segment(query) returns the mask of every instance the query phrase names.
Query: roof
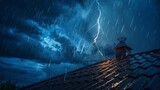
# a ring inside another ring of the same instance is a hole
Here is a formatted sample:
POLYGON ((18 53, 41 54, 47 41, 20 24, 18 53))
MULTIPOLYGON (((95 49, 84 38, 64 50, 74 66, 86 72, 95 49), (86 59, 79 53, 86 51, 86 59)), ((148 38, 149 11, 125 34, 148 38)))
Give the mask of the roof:
POLYGON ((158 50, 154 50, 136 54, 128 56, 121 60, 113 59, 106 60, 77 70, 58 76, 49 79, 24 88, 22 89, 27 90, 98 90, 96 89, 100 90, 117 89, 119 90, 123 89, 136 90, 143 89, 160 90, 160 49, 156 49, 158 50))

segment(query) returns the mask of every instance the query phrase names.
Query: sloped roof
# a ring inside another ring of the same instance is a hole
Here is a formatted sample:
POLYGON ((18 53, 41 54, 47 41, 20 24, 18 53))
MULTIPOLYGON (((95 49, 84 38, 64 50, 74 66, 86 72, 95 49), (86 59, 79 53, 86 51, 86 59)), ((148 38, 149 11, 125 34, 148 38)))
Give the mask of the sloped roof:
POLYGON ((136 54, 128 56, 122 60, 111 59, 100 62, 71 72, 55 77, 24 88, 24 90, 108 90, 113 89, 124 90, 122 89, 136 90, 143 89, 160 90, 160 49, 156 49, 158 50, 154 50, 146 52, 136 54))

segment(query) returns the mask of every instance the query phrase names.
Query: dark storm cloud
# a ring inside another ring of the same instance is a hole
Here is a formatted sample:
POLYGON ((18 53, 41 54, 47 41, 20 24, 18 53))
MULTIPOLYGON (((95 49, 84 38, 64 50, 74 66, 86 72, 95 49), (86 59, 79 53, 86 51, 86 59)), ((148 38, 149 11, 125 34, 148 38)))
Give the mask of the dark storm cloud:
MULTIPOLYGON (((60 36, 57 32, 53 32, 51 36, 53 39, 54 37, 56 41, 60 43, 61 43, 61 45, 63 49, 61 52, 60 57, 58 59, 60 60, 54 61, 52 62, 59 64, 64 62, 66 63, 81 64, 87 65, 91 63, 87 61, 92 60, 90 61, 95 62, 94 58, 91 58, 89 53, 88 55, 86 52, 82 52, 76 50, 77 47, 67 38, 64 36, 60 36)), ((101 50, 105 58, 106 56, 110 57, 114 55, 114 51, 113 51, 111 46, 107 45, 105 46, 107 47, 102 47, 102 46, 98 48, 97 49, 96 45, 93 45, 92 49, 93 47, 93 49, 91 53, 92 53, 91 55, 93 56, 97 54, 98 52, 99 54, 98 49, 100 49, 101 50)), ((85 51, 85 49, 83 50, 85 51)), ((101 60, 103 60, 102 58, 101 60)))
POLYGON ((46 78, 47 74, 41 69, 43 69, 43 65, 40 65, 42 64, 36 62, 23 59, 15 58, 4 58, 0 57, 0 71, 1 69, 0 77, 1 75, 5 78, 3 79, 8 81, 11 80, 13 81, 11 82, 13 82, 20 85, 27 85, 33 83, 34 83, 43 79, 46 78))
POLYGON ((13 57, 25 58, 30 59, 35 59, 40 61, 38 62, 48 62, 48 60, 52 58, 53 59, 54 59, 53 56, 50 55, 48 51, 49 51, 48 49, 44 49, 36 39, 31 38, 27 35, 23 33, 16 33, 15 34, 14 29, 4 29, 6 30, 1 30, 0 35, 0 42, 1 40, 0 49, 0 56, 13 57))
MULTIPOLYGON (((88 31, 89 29, 89 25, 90 21, 84 21, 80 24, 82 25, 78 25, 81 26, 78 33, 83 37, 81 38, 83 38, 89 42, 93 42, 94 38, 92 35, 93 34, 88 31)), ((78 26, 78 28, 79 28, 79 27, 78 26)))
POLYGON ((36 34, 36 35, 41 33, 37 30, 37 28, 32 26, 25 23, 24 23, 26 19, 31 19, 39 23, 40 24, 44 24, 42 23, 48 24, 53 23, 54 19, 61 15, 71 16, 73 14, 69 13, 68 8, 69 9, 74 8, 74 7, 76 4, 80 4, 82 6, 84 2, 82 1, 84 0, 76 0, 72 1, 68 0, 33 0, 35 1, 29 0, 0 0, 0 27, 2 31, 4 29, 1 27, 10 28, 16 28, 17 32, 21 32, 29 35, 36 34), (67 11, 68 13, 66 13, 67 11))
POLYGON ((155 0, 158 5, 160 5, 160 0, 155 0))
MULTIPOLYGON (((0 30, 0 42, 1 40, 0 49, 0 56, 11 57, 17 57, 21 58, 30 59, 39 62, 44 63, 48 63, 50 59, 51 61, 52 59, 52 63, 61 64, 59 63, 65 62, 72 63, 76 63, 87 64, 87 63, 83 58, 87 57, 87 54, 84 53, 80 54, 80 52, 76 52, 76 46, 67 38, 63 36, 60 36, 57 32, 53 32, 51 36, 51 38, 55 38, 56 41, 60 43, 61 43, 62 48, 63 48, 61 52, 54 52, 47 48, 42 47, 40 43, 39 39, 35 39, 31 37, 30 36, 31 32, 28 36, 28 33, 21 32, 17 32, 17 30, 12 28, 3 28, 3 30, 0 30)), ((38 35, 37 36, 38 38, 38 35)))
MULTIPOLYGON (((24 22, 28 19, 31 19, 37 22, 42 25, 42 23, 48 24, 50 23, 56 18, 61 15, 67 14, 68 17, 72 14, 68 13, 68 9, 74 8, 77 4, 84 6, 84 4, 83 0, 72 0, 74 1, 68 0, 33 0, 35 1, 29 0, 0 0, 0 42, 1 40, 0 49, 0 54, 1 56, 14 57, 24 58, 31 59, 38 59, 43 61, 41 62, 46 62, 50 59, 54 60, 53 56, 48 52, 52 52, 48 49, 45 49, 41 46, 39 41, 40 39, 40 35, 42 35, 42 31, 35 26, 30 24, 24 22)), ((76 47, 72 45, 68 39, 64 38, 62 38, 63 44, 62 42, 64 49, 64 54, 66 59, 70 59, 73 57, 72 55, 76 47), (71 50, 71 54, 67 54, 67 50, 68 51, 71 50)), ((59 63, 62 61, 56 61, 55 59, 55 63, 59 63)))
POLYGON ((73 0, 75 1, 67 0, 33 0, 35 1, 29 0, 1 0, 0 3, 0 8, 1 14, 0 12, 1 20, 0 18, 1 23, 8 25, 8 23, 12 24, 13 23, 20 19, 26 18, 30 18, 34 20, 42 22, 42 21, 51 22, 52 20, 52 18, 56 18, 58 16, 67 12, 67 7, 72 8, 77 4, 79 3, 79 4, 83 5, 83 0, 73 0))
POLYGON ((74 63, 78 63, 85 64, 88 63, 84 60, 82 59, 88 56, 87 55, 87 54, 84 53, 80 54, 80 52, 76 51, 76 46, 71 43, 71 41, 65 37, 64 36, 60 36, 56 33, 58 32, 53 32, 52 35, 54 39, 55 37, 55 40, 61 43, 63 50, 60 52, 62 52, 61 55, 62 53, 61 60, 57 61, 60 63, 63 62, 74 63))
POLYGON ((69 71, 79 68, 83 66, 82 64, 78 64, 64 63, 56 64, 52 64, 48 67, 47 65, 39 63, 25 59, 15 58, 4 58, 0 57, 0 72, 1 70, 0 76, 0 80, 2 79, 1 76, 2 76, 4 80, 8 81, 10 80, 15 83, 19 85, 27 85, 38 82, 47 78, 62 74, 65 72, 69 72, 69 71))

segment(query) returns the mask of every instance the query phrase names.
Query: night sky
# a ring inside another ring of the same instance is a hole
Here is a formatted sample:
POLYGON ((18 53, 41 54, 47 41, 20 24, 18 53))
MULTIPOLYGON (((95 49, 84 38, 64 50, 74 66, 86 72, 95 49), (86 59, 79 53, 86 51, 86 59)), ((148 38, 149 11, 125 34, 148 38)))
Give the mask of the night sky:
POLYGON ((0 0, 0 73, 4 78, 6 80, 10 80, 18 84, 23 85, 28 85, 60 74, 65 73, 78 68, 110 58, 114 58, 114 47, 117 43, 117 38, 123 36, 127 37, 127 44, 133 49, 133 53, 141 52, 154 49, 160 48, 160 0, 0 0))

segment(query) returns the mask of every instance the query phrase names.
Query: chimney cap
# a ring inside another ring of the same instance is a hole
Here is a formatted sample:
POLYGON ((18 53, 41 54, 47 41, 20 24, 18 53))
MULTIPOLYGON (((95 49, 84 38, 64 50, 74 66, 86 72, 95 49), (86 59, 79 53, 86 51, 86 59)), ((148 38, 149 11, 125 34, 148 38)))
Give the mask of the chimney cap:
POLYGON ((117 40, 121 42, 124 42, 128 39, 125 37, 119 37, 117 40))
POLYGON ((129 49, 132 50, 132 48, 131 48, 128 46, 127 46, 125 42, 127 39, 126 37, 119 37, 117 40, 120 42, 116 45, 115 49, 121 48, 124 47, 129 49))

